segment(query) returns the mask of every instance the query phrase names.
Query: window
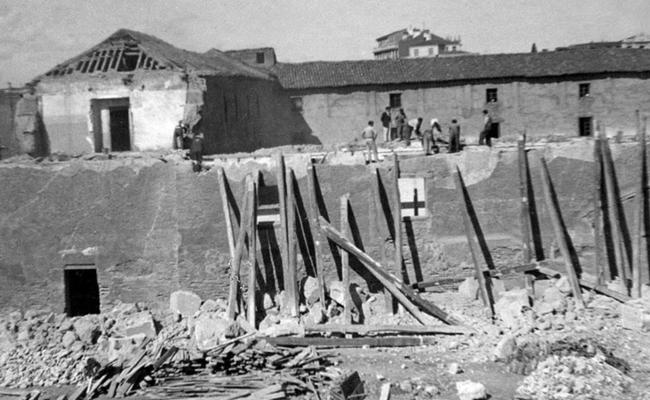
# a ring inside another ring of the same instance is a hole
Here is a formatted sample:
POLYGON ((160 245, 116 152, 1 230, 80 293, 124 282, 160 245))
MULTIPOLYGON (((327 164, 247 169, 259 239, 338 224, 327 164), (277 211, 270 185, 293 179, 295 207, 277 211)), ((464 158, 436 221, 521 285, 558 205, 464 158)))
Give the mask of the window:
POLYGON ((413 51, 413 55, 414 57, 418 57, 419 55, 419 49, 414 49, 413 51))
POLYGON ((434 49, 433 47, 429 47, 428 50, 428 54, 430 55, 434 55, 434 49))
POLYGON ((425 183, 423 177, 416 177, 412 178, 398 178, 398 186, 400 194, 401 212, 402 218, 421 217, 427 215, 426 208, 426 200, 425 183))
POLYGON ((582 98, 589 95, 590 93, 590 84, 588 83, 581 83, 583 84, 579 84, 579 97, 582 98))
POLYGON ((256 55, 256 63, 259 64, 264 64, 265 60, 265 56, 264 52, 257 52, 256 55))
POLYGON ((592 134, 592 117, 580 117, 578 122, 579 124, 579 135, 582 136, 591 136, 592 134))
POLYGON ((292 105, 292 110, 298 112, 302 112, 303 110, 303 101, 302 97, 294 96, 295 97, 290 97, 290 98, 292 105))
POLYGON ((486 103, 497 102, 498 100, 497 93, 497 89, 495 88, 490 88, 486 89, 486 103))
POLYGON ((397 108, 401 107, 402 103, 401 102, 401 93, 392 93, 390 94, 389 95, 389 106, 392 108, 397 108))

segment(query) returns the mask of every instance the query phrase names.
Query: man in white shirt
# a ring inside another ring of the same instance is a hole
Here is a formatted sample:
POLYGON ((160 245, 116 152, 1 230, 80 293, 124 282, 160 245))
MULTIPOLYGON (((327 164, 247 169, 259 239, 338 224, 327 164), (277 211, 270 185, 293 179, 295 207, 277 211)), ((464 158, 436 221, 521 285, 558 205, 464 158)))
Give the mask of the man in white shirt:
POLYGON ((362 130, 362 138, 365 140, 368 151, 368 162, 378 162, 378 152, 377 148, 376 143, 377 134, 374 128, 374 121, 370 120, 372 121, 368 121, 368 126, 362 130), (371 159, 374 154, 374 161, 371 159))

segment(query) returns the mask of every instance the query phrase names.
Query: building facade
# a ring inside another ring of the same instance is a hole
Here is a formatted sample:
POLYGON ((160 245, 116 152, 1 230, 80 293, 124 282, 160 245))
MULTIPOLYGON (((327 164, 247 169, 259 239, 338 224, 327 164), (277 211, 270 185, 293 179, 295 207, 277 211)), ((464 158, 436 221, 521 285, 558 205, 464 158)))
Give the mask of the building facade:
POLYGON ((377 122, 383 110, 389 106, 394 113, 403 108, 409 118, 422 117, 426 122, 435 117, 442 122, 444 132, 453 118, 459 121, 464 139, 469 143, 476 142, 483 123, 483 110, 488 110, 497 126, 495 132, 501 139, 514 139, 525 130, 532 137, 562 136, 567 137, 587 136, 593 134, 594 123, 599 120, 610 134, 636 134, 635 109, 650 115, 650 51, 612 48, 532 53, 471 56, 446 58, 278 64, 274 70, 282 85, 301 107, 299 111, 315 135, 325 144, 346 143, 356 139, 369 119, 377 122))
POLYGON ((425 29, 410 28, 396 31, 380 37, 376 39, 377 45, 373 50, 375 59, 391 59, 408 58, 431 57, 466 54, 461 51, 461 43, 460 38, 450 39, 445 39, 436 35, 425 29))

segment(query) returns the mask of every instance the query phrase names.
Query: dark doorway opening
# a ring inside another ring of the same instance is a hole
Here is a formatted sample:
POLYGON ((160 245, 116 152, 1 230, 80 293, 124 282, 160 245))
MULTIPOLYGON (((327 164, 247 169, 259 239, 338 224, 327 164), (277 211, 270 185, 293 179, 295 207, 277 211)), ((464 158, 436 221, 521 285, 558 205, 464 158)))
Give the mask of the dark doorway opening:
POLYGON ((64 270, 65 295, 66 299, 65 312, 70 317, 91 314, 99 314, 100 308, 99 288, 97 278, 97 272, 95 266, 83 266, 75 265, 73 266, 66 266, 64 270))
POLYGON ((500 127, 499 123, 495 122, 493 122, 491 126, 491 132, 490 134, 492 138, 499 138, 500 136, 500 127))
POLYGON ((111 144, 111 151, 129 151, 131 150, 129 122, 129 107, 110 107, 110 122, 111 144))
POLYGON ((592 134, 592 117, 580 117, 578 121, 579 127, 579 136, 591 136, 592 134))

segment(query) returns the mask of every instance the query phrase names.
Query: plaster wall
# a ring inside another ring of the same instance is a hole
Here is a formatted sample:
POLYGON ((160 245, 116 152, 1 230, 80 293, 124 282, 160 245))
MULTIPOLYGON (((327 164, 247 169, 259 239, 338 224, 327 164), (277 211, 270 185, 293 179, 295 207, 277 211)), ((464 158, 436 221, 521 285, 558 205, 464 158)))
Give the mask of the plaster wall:
POLYGON ((423 117, 425 124, 433 117, 440 119, 445 134, 452 119, 457 119, 461 126, 461 132, 467 143, 476 143, 483 123, 482 109, 489 109, 493 119, 500 124, 501 138, 514 139, 525 129, 529 137, 544 137, 555 135, 573 137, 579 134, 578 117, 591 117, 602 122, 610 137, 621 131, 626 135, 636 134, 635 109, 646 115, 650 113, 650 79, 613 77, 604 79, 565 80, 538 82, 517 81, 501 83, 480 83, 454 86, 400 85, 337 90, 319 89, 304 92, 296 91, 291 94, 303 97, 303 117, 315 135, 325 144, 347 143, 359 137, 368 120, 374 120, 376 126, 380 126, 379 118, 385 107, 389 105, 389 94, 401 92, 401 101, 408 118, 423 117), (497 103, 486 103, 486 89, 497 89, 498 99, 497 103), (581 83, 590 83, 590 95, 583 98, 578 97, 578 88, 581 83))

